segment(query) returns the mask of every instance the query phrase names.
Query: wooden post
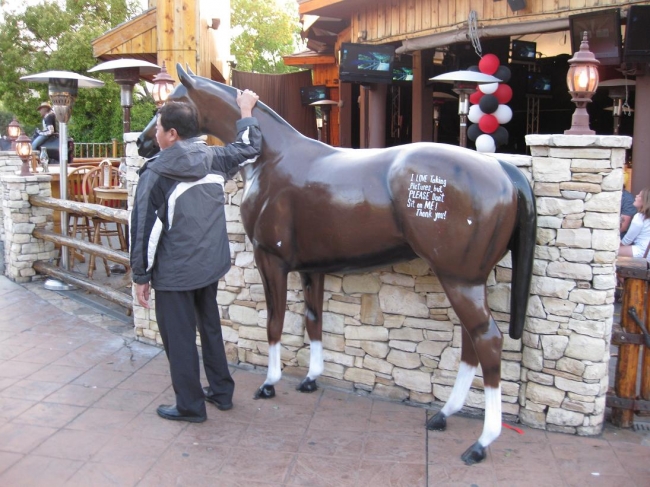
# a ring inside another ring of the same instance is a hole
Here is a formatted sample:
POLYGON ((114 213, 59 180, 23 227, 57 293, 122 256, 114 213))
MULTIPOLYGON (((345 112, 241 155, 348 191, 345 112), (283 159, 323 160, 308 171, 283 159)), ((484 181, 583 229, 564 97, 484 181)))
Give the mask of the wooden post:
MULTIPOLYGON (((626 399, 636 399, 637 374, 639 359, 640 345, 628 343, 619 347, 618 359, 616 371, 615 386, 616 397, 626 399)), ((648 289, 648 284, 645 280, 633 278, 626 278, 624 285, 623 303, 621 309, 621 326, 626 333, 640 334, 641 330, 627 312, 631 307, 635 308, 639 317, 647 321, 648 312, 645 305, 645 299, 648 289)), ((618 408, 612 408, 612 423, 616 426, 623 428, 628 428, 633 426, 634 411, 630 409, 618 408)))

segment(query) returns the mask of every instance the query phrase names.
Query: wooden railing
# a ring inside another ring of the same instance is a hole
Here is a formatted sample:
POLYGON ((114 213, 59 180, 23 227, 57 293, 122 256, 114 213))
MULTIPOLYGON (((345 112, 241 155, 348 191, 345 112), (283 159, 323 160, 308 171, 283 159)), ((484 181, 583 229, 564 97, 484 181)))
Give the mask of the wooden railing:
POLYGON ((79 142, 75 142, 74 147, 74 158, 118 158, 124 156, 124 144, 115 139, 113 139, 111 143, 99 143, 79 142))
MULTIPOLYGON (((39 273, 53 277, 67 283, 79 287, 124 307, 131 312, 133 308, 133 304, 131 295, 120 292, 108 286, 104 286, 83 276, 76 274, 47 262, 36 261, 33 268, 39 273)), ((29 200, 32 205, 70 213, 80 214, 95 219, 128 225, 128 211, 95 204, 85 203, 40 196, 30 196, 29 200)), ((119 251, 100 245, 49 231, 34 229, 33 237, 53 242, 61 247, 64 252, 66 247, 89 253, 105 259, 126 266, 130 265, 128 252, 119 251)))

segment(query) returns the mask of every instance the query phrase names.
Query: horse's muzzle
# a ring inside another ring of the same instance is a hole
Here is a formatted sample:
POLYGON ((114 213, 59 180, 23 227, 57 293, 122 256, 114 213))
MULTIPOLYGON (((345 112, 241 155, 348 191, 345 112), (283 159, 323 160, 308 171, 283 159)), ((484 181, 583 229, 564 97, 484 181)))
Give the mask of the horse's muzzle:
POLYGON ((144 138, 144 133, 137 138, 136 144, 138 148, 138 153, 141 157, 148 158, 152 157, 160 151, 160 147, 151 139, 144 138))

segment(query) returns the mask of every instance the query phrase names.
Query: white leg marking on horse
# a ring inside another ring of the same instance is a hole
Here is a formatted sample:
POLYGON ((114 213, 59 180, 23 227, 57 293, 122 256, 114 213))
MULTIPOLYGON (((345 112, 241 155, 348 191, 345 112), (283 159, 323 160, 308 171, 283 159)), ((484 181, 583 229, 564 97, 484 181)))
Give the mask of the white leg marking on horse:
POLYGON ((309 379, 314 380, 322 374, 324 366, 323 361, 323 349, 322 342, 318 341, 311 341, 310 348, 310 363, 309 370, 307 376, 309 379))
POLYGON ((485 400, 486 406, 484 428, 481 436, 478 441, 483 447, 486 447, 492 443, 500 434, 502 426, 501 393, 501 387, 500 386, 496 388, 485 388, 485 400))
POLYGON ((441 412, 445 417, 449 417, 460 410, 464 404, 477 368, 461 361, 460 364, 456 380, 449 398, 441 410, 441 412))
POLYGON ((279 381, 281 377, 281 347, 280 343, 275 343, 277 344, 269 345, 269 356, 267 376, 264 385, 273 385, 279 381))

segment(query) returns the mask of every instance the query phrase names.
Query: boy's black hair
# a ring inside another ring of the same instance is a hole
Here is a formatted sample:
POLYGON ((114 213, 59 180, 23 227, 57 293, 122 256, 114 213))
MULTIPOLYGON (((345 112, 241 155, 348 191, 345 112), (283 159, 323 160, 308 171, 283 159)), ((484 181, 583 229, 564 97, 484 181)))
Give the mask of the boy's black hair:
POLYGON ((170 102, 165 103, 159 110, 159 116, 161 125, 166 132, 173 128, 176 130, 180 139, 185 139, 198 136, 200 135, 198 119, 198 114, 196 108, 191 104, 183 102, 170 102))

